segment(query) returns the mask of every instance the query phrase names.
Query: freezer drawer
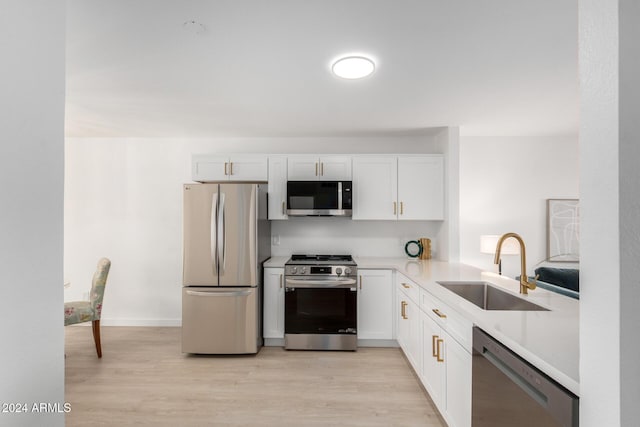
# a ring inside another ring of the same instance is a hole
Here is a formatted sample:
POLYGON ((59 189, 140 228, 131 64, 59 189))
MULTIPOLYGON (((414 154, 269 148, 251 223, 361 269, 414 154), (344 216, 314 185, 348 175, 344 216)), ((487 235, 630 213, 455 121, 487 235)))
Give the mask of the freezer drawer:
POLYGON ((257 353, 261 345, 261 337, 259 333, 259 301, 258 288, 248 287, 243 288, 199 287, 184 287, 182 297, 182 351, 186 353, 209 354, 246 354, 257 353))

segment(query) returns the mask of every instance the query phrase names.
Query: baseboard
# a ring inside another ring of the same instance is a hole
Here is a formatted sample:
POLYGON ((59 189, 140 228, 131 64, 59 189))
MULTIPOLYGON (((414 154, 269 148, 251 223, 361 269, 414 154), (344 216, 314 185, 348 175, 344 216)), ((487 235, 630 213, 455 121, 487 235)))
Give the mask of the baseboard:
POLYGON ((154 327, 181 327, 182 319, 125 319, 101 318, 101 326, 131 326, 154 327))
MULTIPOLYGON (((385 347, 398 348, 399 346, 396 340, 369 339, 358 339, 358 347, 385 347)), ((283 347, 284 345, 284 338, 264 338, 264 346, 270 347, 268 346, 283 347)))
POLYGON ((265 338, 264 341, 264 346, 271 347, 269 346, 280 347, 284 347, 284 338, 265 338))
POLYGON ((390 347, 395 348, 399 347, 397 341, 392 339, 391 340, 385 339, 358 339, 358 347, 390 347))

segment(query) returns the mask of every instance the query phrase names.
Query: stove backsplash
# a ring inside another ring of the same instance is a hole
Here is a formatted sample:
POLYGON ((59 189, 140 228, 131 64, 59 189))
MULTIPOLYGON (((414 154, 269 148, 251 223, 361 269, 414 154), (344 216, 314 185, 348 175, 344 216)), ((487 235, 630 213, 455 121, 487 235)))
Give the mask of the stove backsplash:
POLYGON ((421 237, 429 237, 432 241, 432 256, 437 259, 438 238, 443 222, 435 221, 353 221, 352 219, 335 217, 323 218, 304 217, 271 222, 272 241, 271 256, 287 256, 294 253, 301 254, 331 254, 344 253, 356 256, 393 257, 405 257, 404 247, 406 242, 421 237))

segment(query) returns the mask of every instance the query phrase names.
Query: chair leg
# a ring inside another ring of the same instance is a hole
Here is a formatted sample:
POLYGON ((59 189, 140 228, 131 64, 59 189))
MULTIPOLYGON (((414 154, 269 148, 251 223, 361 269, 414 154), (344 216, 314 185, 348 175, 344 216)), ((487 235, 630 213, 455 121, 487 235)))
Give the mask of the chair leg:
POLYGON ((92 323, 93 334, 98 358, 102 357, 101 343, 100 334, 100 320, 93 320, 92 323))

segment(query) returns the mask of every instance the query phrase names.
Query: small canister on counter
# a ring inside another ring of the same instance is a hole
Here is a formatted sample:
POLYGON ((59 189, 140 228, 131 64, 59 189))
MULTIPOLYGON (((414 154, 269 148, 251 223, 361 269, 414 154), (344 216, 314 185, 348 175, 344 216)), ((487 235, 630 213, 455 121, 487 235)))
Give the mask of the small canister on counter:
POLYGON ((428 238, 420 238, 419 240, 422 247, 422 250, 419 259, 431 259, 431 240, 428 238))

